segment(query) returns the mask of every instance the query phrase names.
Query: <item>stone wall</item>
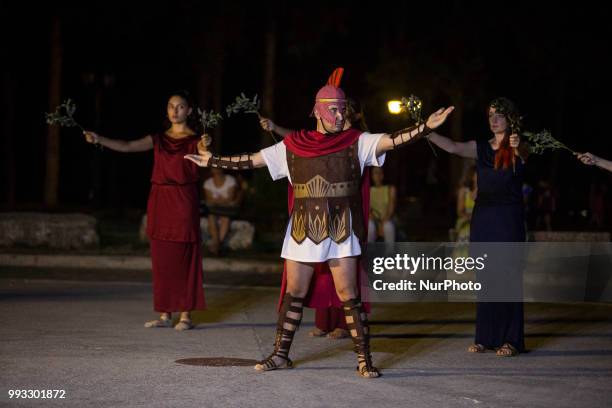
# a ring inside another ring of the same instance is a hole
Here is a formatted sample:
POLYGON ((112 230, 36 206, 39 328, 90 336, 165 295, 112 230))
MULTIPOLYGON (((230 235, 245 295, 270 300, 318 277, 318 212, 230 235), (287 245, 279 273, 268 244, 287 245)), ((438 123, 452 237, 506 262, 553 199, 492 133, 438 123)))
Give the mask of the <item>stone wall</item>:
MULTIPOLYGON (((225 244, 229 249, 234 250, 247 249, 252 247, 255 232, 255 228, 253 224, 247 221, 241 220, 232 220, 230 224, 230 230, 225 244)), ((202 235, 202 239, 205 244, 208 244, 210 240, 210 236, 208 232, 208 218, 203 216, 200 220, 200 228, 202 235)), ((146 235, 146 227, 147 219, 146 213, 142 218, 140 230, 139 234, 141 241, 145 242, 149 240, 146 235)))
POLYGON ((82 214, 57 214, 13 212, 15 213, 0 213, 0 246, 5 247, 19 246, 56 248, 61 249, 79 249, 98 246, 100 241, 97 231, 97 221, 94 217, 82 214))

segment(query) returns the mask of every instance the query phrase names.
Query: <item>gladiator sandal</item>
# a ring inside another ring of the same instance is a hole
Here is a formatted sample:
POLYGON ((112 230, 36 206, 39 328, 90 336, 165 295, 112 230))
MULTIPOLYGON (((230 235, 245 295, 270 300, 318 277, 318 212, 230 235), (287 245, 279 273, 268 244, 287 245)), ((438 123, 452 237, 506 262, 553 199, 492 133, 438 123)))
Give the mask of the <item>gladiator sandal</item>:
POLYGON ((274 347, 274 351, 265 359, 257 363, 254 368, 258 371, 268 371, 278 369, 293 368, 293 362, 289 359, 288 355, 293 339, 295 333, 300 324, 302 317, 304 298, 299 298, 286 294, 283 300, 277 324, 277 332, 274 347))
POLYGON ((346 322, 354 344, 354 351, 357 353, 358 361, 357 373, 364 378, 375 378, 382 375, 377 368, 373 366, 369 343, 369 326, 366 314, 364 310, 360 299, 358 298, 343 302, 343 306, 345 313, 346 322))

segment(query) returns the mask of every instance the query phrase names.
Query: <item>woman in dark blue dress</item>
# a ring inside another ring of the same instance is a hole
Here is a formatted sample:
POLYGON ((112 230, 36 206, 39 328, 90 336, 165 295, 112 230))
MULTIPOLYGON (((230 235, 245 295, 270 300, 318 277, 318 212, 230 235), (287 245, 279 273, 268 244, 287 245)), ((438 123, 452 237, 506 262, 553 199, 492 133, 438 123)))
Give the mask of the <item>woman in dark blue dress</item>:
MULTIPOLYGON (((518 134, 520 118, 516 106, 507 98, 499 98, 490 103, 488 110, 489 124, 493 137, 488 140, 461 142, 456 142, 433 132, 429 137, 430 141, 446 151, 463 157, 477 159, 477 196, 472 218, 470 242, 525 242, 525 220, 522 193, 527 147, 521 143, 518 134)), ((497 349, 497 356, 514 356, 525 350, 523 302, 477 302, 477 310, 475 342, 467 351, 480 353, 490 349, 497 349)), ((493 279, 497 280, 496 284, 513 286, 519 290, 522 285, 519 264, 513 264, 512 259, 506 259, 511 262, 495 262, 496 271, 493 279)))

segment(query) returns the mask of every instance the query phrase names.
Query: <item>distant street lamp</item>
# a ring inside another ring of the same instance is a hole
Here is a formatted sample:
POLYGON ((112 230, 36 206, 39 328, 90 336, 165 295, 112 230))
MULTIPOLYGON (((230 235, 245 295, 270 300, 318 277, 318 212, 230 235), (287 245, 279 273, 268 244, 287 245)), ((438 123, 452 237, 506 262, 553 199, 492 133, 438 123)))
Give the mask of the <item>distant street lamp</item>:
POLYGON ((387 103, 389 112, 392 114, 396 115, 401 113, 403 109, 402 108, 402 102, 398 100, 392 100, 387 103))

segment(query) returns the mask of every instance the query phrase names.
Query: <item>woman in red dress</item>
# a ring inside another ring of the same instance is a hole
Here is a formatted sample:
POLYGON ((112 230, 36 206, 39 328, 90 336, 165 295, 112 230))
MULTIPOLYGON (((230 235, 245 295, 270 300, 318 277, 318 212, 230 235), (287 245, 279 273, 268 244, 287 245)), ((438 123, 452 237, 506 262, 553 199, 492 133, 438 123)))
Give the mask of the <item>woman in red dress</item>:
POLYGON ((178 92, 170 96, 167 107, 167 115, 170 125, 165 132, 130 141, 106 138, 89 131, 84 132, 87 142, 100 145, 119 152, 141 152, 154 149, 154 164, 151 181, 152 185, 147 207, 147 234, 150 241, 153 277, 154 310, 161 313, 160 318, 144 323, 147 328, 172 326, 172 312, 180 312, 180 319, 174 328, 180 331, 193 328, 190 314, 191 310, 203 310, 205 306, 204 294, 202 284, 202 262, 200 244, 198 180, 199 176, 198 166, 183 159, 185 154, 197 153, 197 145, 200 139, 188 122, 193 113, 193 106, 186 92, 178 92))

